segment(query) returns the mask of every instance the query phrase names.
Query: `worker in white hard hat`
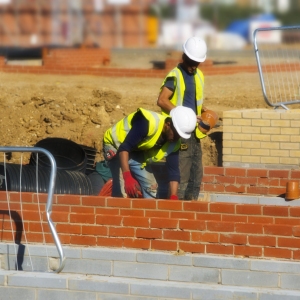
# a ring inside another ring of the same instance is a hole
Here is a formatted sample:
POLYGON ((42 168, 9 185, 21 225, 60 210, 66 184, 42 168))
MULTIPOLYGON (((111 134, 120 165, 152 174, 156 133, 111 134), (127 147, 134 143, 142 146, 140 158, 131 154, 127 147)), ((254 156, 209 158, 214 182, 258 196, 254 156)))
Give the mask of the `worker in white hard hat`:
POLYGON ((125 117, 105 132, 103 140, 103 151, 104 155, 112 174, 112 179, 113 183, 112 192, 112 197, 132 197, 155 198, 166 198, 174 200, 178 200, 177 193, 178 185, 180 177, 179 166, 179 158, 180 138, 189 139, 196 125, 197 121, 196 115, 192 109, 183 106, 179 106, 171 110, 169 116, 141 108, 125 117), (166 157, 167 173, 169 186, 165 187, 159 187, 152 170, 151 164, 160 161, 166 157))
MULTIPOLYGON (((182 62, 167 74, 161 86, 160 93, 156 104, 161 108, 164 115, 169 115, 174 107, 182 106, 191 108, 197 116, 198 123, 201 121, 201 115, 206 109, 203 105, 203 98, 204 78, 203 74, 199 68, 199 64, 206 60, 207 47, 205 41, 198 37, 191 37, 184 42, 183 47, 182 62)), ((179 155, 180 167, 180 182, 178 190, 178 197, 182 200, 194 200, 198 199, 203 174, 202 155, 200 140, 206 136, 206 132, 202 132, 202 127, 195 126, 190 139, 181 138, 181 146, 179 155)))

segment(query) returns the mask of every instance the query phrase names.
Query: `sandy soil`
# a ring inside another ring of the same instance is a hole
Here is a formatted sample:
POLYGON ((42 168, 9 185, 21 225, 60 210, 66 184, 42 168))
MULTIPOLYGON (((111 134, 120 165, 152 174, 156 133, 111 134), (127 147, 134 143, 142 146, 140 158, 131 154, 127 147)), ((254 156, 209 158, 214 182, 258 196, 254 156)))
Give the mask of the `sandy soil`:
MULTIPOLYGON (((77 143, 97 148, 97 160, 101 160, 102 139, 104 131, 124 116, 140 107, 158 111, 156 100, 162 79, 128 78, 108 78, 92 76, 76 76, 30 75, 0 73, 0 113, 1 127, 0 146, 33 146, 40 140, 47 137, 60 137, 69 139, 77 143)), ((203 165, 222 165, 222 112, 228 110, 268 107, 263 100, 258 73, 241 73, 229 76, 205 76, 205 94, 204 105, 218 113, 220 118, 219 127, 212 130, 207 138, 202 140, 203 154, 203 165)), ((18 155, 14 153, 10 161, 15 163, 18 155)), ((24 161, 29 158, 25 156, 24 161)))

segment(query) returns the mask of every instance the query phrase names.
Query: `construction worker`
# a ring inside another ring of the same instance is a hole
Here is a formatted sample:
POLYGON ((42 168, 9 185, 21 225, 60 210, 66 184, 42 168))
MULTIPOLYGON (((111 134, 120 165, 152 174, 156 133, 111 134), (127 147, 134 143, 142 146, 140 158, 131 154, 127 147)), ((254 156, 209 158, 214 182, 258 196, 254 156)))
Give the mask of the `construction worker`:
MULTIPOLYGON (((161 108, 164 115, 168 115, 172 109, 180 105, 191 108, 196 113, 198 122, 201 122, 201 114, 207 109, 203 107, 203 98, 204 78, 203 74, 198 68, 199 64, 206 60, 207 47, 205 41, 198 37, 191 37, 184 42, 183 47, 182 62, 167 74, 161 86, 160 93, 156 104, 161 108)), ((190 139, 181 138, 181 144, 179 156, 180 174, 181 179, 178 191, 178 198, 182 200, 194 200, 198 199, 203 174, 202 159, 202 152, 200 140, 206 136, 201 130, 203 128, 196 125, 190 139)))
POLYGON ((103 140, 103 148, 104 156, 107 161, 112 174, 113 185, 112 192, 112 197, 139 197, 139 193, 142 198, 161 198, 178 199, 177 194, 178 184, 180 180, 179 165, 179 158, 180 138, 189 139, 197 121, 196 115, 191 108, 179 106, 170 111, 170 116, 163 116, 162 114, 141 108, 125 117, 105 132, 103 140), (159 187, 152 171, 151 164, 159 161, 166 158, 167 171, 169 186, 165 186, 159 187))

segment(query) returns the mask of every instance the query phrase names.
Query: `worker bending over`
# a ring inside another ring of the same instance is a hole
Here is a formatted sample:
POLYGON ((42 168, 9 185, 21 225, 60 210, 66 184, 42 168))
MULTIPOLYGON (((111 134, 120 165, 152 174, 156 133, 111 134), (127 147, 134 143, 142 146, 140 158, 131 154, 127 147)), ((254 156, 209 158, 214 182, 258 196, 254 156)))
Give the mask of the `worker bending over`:
POLYGON ((163 116, 162 114, 141 108, 125 117, 105 132, 103 140, 103 148, 104 156, 107 161, 112 174, 113 181, 112 194, 113 197, 138 197, 140 193, 143 198, 164 198, 177 199, 177 191, 180 180, 178 151, 181 143, 179 138, 189 139, 192 132, 195 128, 197 121, 196 115, 191 108, 179 106, 170 111, 170 116, 163 116), (158 185, 152 171, 151 164, 162 160, 166 157, 166 162, 169 187, 160 187, 158 190, 158 185))

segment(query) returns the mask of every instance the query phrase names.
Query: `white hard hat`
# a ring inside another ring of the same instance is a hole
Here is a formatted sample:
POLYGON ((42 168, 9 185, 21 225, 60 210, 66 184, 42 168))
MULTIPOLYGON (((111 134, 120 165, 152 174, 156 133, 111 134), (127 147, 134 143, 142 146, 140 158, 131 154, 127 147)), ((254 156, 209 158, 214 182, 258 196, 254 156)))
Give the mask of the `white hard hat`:
POLYGON ((192 60, 198 62, 204 62, 206 58, 207 47, 206 43, 202 38, 196 37, 192 37, 188 39, 187 39, 183 45, 183 50, 186 55, 192 60))
POLYGON ((197 118, 195 112, 190 108, 182 106, 178 106, 176 107, 170 111, 170 115, 172 119, 173 124, 177 132, 181 137, 185 139, 189 139, 191 136, 191 131, 192 133, 195 129, 197 121, 197 118))

